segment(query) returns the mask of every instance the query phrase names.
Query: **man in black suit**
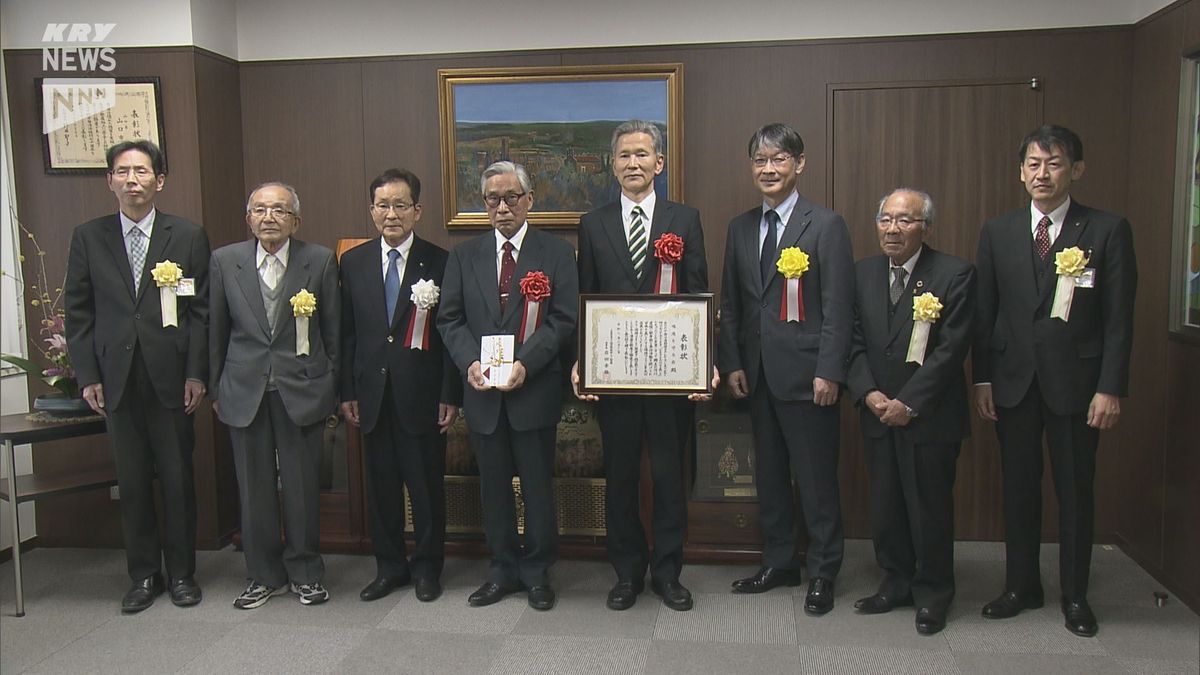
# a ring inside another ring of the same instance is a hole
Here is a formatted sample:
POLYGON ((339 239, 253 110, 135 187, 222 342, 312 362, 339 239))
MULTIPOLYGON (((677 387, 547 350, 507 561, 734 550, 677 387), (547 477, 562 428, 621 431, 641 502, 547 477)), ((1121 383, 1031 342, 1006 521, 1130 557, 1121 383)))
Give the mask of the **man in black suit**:
MULTIPOLYGON (((686 497, 683 481, 682 456, 691 422, 691 405, 676 396, 604 396, 580 396, 597 402, 604 452, 606 487, 606 540, 609 558, 617 574, 617 583, 608 593, 607 606, 617 611, 632 607, 643 588, 648 564, 651 574, 651 588, 669 608, 685 612, 694 606, 690 592, 679 582, 686 526, 686 497), (653 555, 649 550, 639 515, 639 484, 643 439, 647 441, 653 484, 653 555)), ((615 128, 611 143, 613 171, 621 188, 620 199, 582 216, 579 229, 579 284, 581 293, 657 293, 662 260, 657 256, 655 244, 668 232, 682 239, 682 259, 672 263, 678 293, 708 292, 706 255, 698 210, 656 196, 654 181, 664 167, 662 132, 656 124, 632 119, 615 128)), ((578 397, 577 363, 571 377, 578 397)), ((693 401, 708 398, 692 394, 693 401)))
POLYGON ((547 571, 557 559, 557 529, 552 477, 557 424, 561 416, 562 376, 561 351, 570 347, 578 310, 578 281, 574 249, 563 239, 531 228, 525 219, 533 204, 533 186, 523 166, 503 160, 492 164, 482 174, 481 189, 493 231, 461 243, 452 250, 446 268, 443 302, 437 323, 450 355, 465 379, 464 410, 479 468, 485 535, 493 556, 486 582, 468 598, 472 606, 488 606, 525 587, 529 606, 537 610, 550 610, 556 602, 547 571), (515 335, 515 352, 509 379, 492 387, 480 366, 482 337, 515 335), (520 478, 524 507, 524 551, 518 534, 512 480, 515 472, 520 478), (524 335, 522 326, 533 329, 524 335))
POLYGON ((854 603, 861 613, 876 614, 916 603, 916 630, 924 635, 942 631, 955 589, 953 569, 953 486, 961 440, 969 434, 968 408, 963 363, 971 342, 975 275, 971 263, 923 244, 935 219, 934 203, 927 193, 899 188, 880 201, 876 222, 882 254, 856 263, 855 320, 847 383, 851 398, 859 407, 870 481, 871 519, 876 558, 885 575, 876 593, 854 603))
POLYGON ((325 420, 335 411, 340 297, 336 262, 332 250, 293 237, 301 222, 300 201, 292 186, 270 181, 252 191, 244 217, 255 238, 214 250, 210 268, 210 366, 213 409, 229 429, 238 480, 242 538, 249 583, 233 604, 240 609, 258 608, 275 595, 292 590, 304 606, 324 603, 330 595, 321 583, 325 568, 319 552, 320 474, 325 420), (307 311, 300 306, 301 297, 312 301, 307 311), (281 541, 281 504, 284 537, 281 541))
POLYGON ((107 181, 119 204, 119 213, 101 217, 76 227, 72 238, 65 289, 67 342, 84 398, 96 413, 105 415, 116 458, 122 522, 129 573, 134 582, 122 601, 122 612, 131 613, 148 608, 165 589, 161 569, 165 558, 171 601, 180 607, 199 603, 202 591, 194 580, 196 516, 192 461, 194 434, 192 415, 204 397, 208 370, 207 335, 209 240, 201 226, 154 209, 154 198, 166 183, 162 152, 152 143, 144 140, 118 143, 106 151, 107 181), (181 283, 160 288, 151 274, 160 263, 183 276, 181 283), (165 541, 160 544, 154 489, 154 478, 161 483, 165 541), (170 296, 174 296, 174 315, 164 314, 163 305, 170 309, 170 296))
POLYGON ((414 580, 416 598, 429 603, 441 595, 440 577, 444 559, 445 502, 444 498, 445 434, 456 417, 461 400, 461 384, 435 327, 447 251, 416 236, 413 230, 421 215, 419 177, 404 169, 389 169, 373 180, 369 188, 370 214, 381 236, 346 252, 341 259, 342 329, 341 399, 344 416, 363 431, 368 479, 371 531, 377 563, 377 576, 359 594, 364 602, 379 599, 414 580), (406 484, 412 502, 415 549, 409 561, 404 538, 404 488, 406 484))
POLYGON ((792 479, 796 480, 809 539, 806 562, 810 580, 804 608, 811 615, 825 615, 834 605, 834 581, 841 565, 844 550, 837 473, 839 445, 839 392, 844 382, 853 322, 853 262, 847 226, 841 216, 802 197, 795 188, 805 164, 803 140, 793 128, 777 123, 761 127, 748 142, 753 177, 764 202, 732 220, 729 226, 723 273, 719 351, 720 369, 736 398, 752 397, 751 413, 756 452, 755 473, 764 539, 762 566, 756 575, 733 582, 735 592, 755 593, 800 583, 800 566, 796 556, 792 479), (784 253, 791 265, 807 259, 807 269, 797 278, 786 278, 777 268, 784 253))
POLYGON ((1137 275, 1130 222, 1122 217, 1086 207, 1070 198, 1070 186, 1084 174, 1083 144, 1072 130, 1049 124, 1025 136, 1020 147, 1020 177, 1031 198, 1030 205, 986 222, 982 230, 976 262, 979 282, 973 365, 977 411, 984 418, 995 422, 1002 449, 1007 570, 1004 594, 983 607, 984 617, 1002 619, 1044 604, 1039 569, 1043 433, 1048 444, 1055 490, 1060 506, 1060 575, 1065 626, 1075 634, 1091 638, 1099 628, 1086 598, 1093 533, 1095 460, 1100 431, 1115 426, 1120 414, 1120 398, 1127 395, 1137 275))

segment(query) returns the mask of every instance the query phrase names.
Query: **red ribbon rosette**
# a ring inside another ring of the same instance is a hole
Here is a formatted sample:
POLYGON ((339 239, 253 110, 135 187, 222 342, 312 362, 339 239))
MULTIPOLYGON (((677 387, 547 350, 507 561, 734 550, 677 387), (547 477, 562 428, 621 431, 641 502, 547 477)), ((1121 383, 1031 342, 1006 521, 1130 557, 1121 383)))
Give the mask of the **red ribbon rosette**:
POLYGON ((525 300, 522 316, 518 341, 523 342, 534 333, 541 323, 544 312, 542 302, 550 297, 552 285, 548 276, 539 269, 528 273, 519 280, 519 288, 525 300))
POLYGON ((677 294, 677 281, 674 266, 682 260, 684 249, 684 240, 674 233, 664 233, 654 243, 654 255, 660 262, 655 284, 656 293, 663 294, 677 294))

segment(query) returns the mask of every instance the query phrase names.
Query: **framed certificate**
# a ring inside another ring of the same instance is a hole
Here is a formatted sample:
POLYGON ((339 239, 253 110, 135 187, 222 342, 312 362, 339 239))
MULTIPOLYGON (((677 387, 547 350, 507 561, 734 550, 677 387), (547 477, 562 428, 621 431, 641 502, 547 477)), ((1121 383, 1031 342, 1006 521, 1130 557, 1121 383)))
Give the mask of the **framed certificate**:
POLYGON ((580 393, 596 394, 685 395, 696 393, 712 394, 714 300, 712 294, 652 295, 580 294, 579 357, 580 393))

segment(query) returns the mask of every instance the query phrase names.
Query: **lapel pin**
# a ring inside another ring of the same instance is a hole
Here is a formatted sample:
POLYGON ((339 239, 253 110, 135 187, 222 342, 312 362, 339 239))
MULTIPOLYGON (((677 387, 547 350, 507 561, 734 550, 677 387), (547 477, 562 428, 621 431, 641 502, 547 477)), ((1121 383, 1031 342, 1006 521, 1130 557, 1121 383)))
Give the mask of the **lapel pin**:
POLYGON ((916 283, 916 288, 918 288, 918 289, 923 287, 923 282, 922 280, 918 280, 916 283))

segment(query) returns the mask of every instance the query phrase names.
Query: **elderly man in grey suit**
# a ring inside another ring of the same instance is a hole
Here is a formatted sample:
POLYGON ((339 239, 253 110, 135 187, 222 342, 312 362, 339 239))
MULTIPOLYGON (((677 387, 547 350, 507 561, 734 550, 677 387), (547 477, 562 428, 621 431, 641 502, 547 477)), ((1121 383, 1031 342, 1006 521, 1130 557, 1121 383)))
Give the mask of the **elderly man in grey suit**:
POLYGON ((243 543, 250 582, 233 604, 240 609, 252 609, 290 588, 304 605, 323 603, 330 597, 320 582, 325 568, 318 552, 319 522, 319 471, 325 418, 334 412, 340 299, 335 257, 329 249, 292 238, 301 221, 299 198, 292 187, 274 181, 257 187, 247 202, 246 221, 255 239, 222 247, 213 253, 210 274, 210 360, 214 409, 230 431, 239 486, 243 543), (280 538, 280 520, 277 476, 282 489, 284 543, 280 538))
POLYGON ((85 400, 98 413, 105 416, 116 459, 121 515, 128 569, 133 584, 122 600, 123 613, 146 610, 164 590, 162 571, 165 561, 170 599, 178 606, 196 605, 201 599, 201 589, 194 579, 196 517, 192 462, 194 442, 193 414, 204 397, 207 376, 206 341, 209 240, 201 226, 155 209, 154 199, 166 181, 162 151, 150 141, 140 140, 115 144, 106 152, 108 188, 116 195, 120 210, 78 226, 73 233, 64 288, 68 347, 85 400), (164 289, 157 286, 154 270, 160 265, 182 277, 175 288, 174 314, 165 313, 164 289), (161 487, 162 519, 160 540, 155 478, 161 487))
POLYGON ((826 614, 834 605, 834 580, 841 565, 844 550, 838 490, 839 412, 837 404, 845 378, 853 322, 854 274, 848 230, 841 216, 802 197, 795 188, 805 165, 803 140, 795 130, 777 122, 760 128, 749 141, 752 176, 763 197, 762 204, 735 218, 729 225, 723 276, 719 349, 719 366, 736 398, 751 397, 751 415, 756 451, 756 483, 760 501, 761 525, 765 539, 760 572, 732 583, 735 592, 755 593, 801 583, 796 550, 792 480, 797 484, 809 540, 806 563, 811 580, 803 609, 810 615, 826 614))
POLYGON ((550 610, 556 602, 547 572, 557 558, 557 530, 552 477, 557 423, 560 418, 563 377, 560 352, 570 347, 578 310, 578 279, 574 250, 565 240, 530 227, 525 218, 533 204, 533 186, 523 166, 502 160, 489 166, 482 174, 483 198, 494 230, 459 244, 452 250, 445 270, 441 309, 436 322, 450 355, 465 378, 463 406, 479 468, 485 535, 493 556, 486 582, 468 598, 472 606, 487 606, 524 587, 529 604, 535 610, 550 610), (480 364, 483 336, 514 335, 515 352, 508 381, 491 385, 480 364), (520 478, 525 507, 524 547, 519 539, 511 480, 515 472, 520 478))

